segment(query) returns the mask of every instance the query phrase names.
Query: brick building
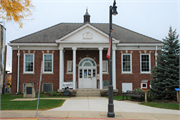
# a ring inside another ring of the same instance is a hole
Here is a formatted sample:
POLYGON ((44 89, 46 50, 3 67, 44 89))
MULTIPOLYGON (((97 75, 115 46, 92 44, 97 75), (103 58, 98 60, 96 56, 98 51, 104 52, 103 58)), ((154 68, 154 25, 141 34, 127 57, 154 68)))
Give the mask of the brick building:
MULTIPOLYGON (((109 44, 109 24, 101 23, 90 23, 90 16, 87 11, 84 17, 84 23, 61 23, 56 25, 34 33, 12 41, 8 44, 12 47, 12 82, 11 93, 14 94, 18 91, 24 92, 24 85, 27 83, 32 83, 37 91, 37 87, 39 82, 40 77, 41 61, 43 61, 43 69, 41 91, 47 92, 54 91, 61 91, 67 84, 70 88, 77 89, 91 88, 96 89, 105 89, 109 79, 109 71, 108 60, 106 57, 109 44)), ((151 70, 156 63, 155 60, 158 52, 163 45, 161 41, 152 38, 135 32, 114 24, 112 25, 113 31, 112 46, 113 62, 112 60, 113 74, 113 87, 120 93, 129 89, 141 88, 141 80, 151 80, 151 70)))

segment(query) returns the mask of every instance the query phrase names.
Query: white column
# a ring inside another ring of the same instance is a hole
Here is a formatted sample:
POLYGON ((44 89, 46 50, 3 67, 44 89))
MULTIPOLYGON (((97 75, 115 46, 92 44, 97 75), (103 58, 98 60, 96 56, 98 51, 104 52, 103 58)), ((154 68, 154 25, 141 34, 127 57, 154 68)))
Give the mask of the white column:
POLYGON ((60 59, 59 57, 60 62, 59 69, 59 89, 62 89, 63 84, 62 86, 63 82, 63 47, 60 46, 59 48, 60 52, 59 51, 60 56, 59 54, 60 59))
POLYGON ((113 55, 112 58, 113 56, 112 61, 112 73, 113 85, 113 89, 116 89, 116 47, 113 47, 112 51, 113 49, 113 53, 112 53, 113 55))
POLYGON ((102 85, 103 81, 102 70, 102 52, 103 48, 101 47, 99 47, 99 69, 100 83, 100 89, 103 89, 103 83, 102 85))
POLYGON ((155 64, 157 67, 157 54, 158 56, 157 51, 157 47, 156 45, 155 57, 155 64))
MULTIPOLYGON (((18 60, 18 69, 17 82, 17 92, 19 92, 19 73, 20 61, 20 49, 18 45, 18 54, 17 52, 18 60)), ((24 92, 24 91, 23 90, 23 92, 24 92)))
POLYGON ((63 50, 63 67, 62 65, 63 69, 62 73, 63 71, 63 77, 62 78, 64 83, 64 54, 65 50, 63 50))
POLYGON ((73 89, 76 89, 76 51, 77 47, 73 47, 72 50, 73 48, 73 89))

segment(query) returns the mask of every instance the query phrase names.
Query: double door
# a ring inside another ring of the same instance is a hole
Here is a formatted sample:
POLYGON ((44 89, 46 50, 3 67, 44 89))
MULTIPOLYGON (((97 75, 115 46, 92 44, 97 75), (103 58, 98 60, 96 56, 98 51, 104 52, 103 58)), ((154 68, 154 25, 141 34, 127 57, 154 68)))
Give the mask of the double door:
POLYGON ((79 68, 79 88, 96 88, 96 69, 94 68, 79 68))

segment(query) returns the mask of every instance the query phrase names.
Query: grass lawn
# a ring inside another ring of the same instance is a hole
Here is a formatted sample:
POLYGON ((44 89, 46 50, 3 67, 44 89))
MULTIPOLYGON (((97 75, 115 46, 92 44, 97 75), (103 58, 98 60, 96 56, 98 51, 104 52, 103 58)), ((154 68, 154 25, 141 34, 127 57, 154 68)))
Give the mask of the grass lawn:
POLYGON ((168 102, 170 103, 158 102, 159 103, 155 102, 149 102, 145 104, 143 101, 142 105, 144 105, 154 107, 168 109, 179 110, 179 104, 178 103, 168 102))
MULTIPOLYGON (((170 102, 167 103, 163 102, 158 101, 160 102, 149 102, 146 104, 145 104, 144 100, 143 103, 140 104, 144 105, 154 107, 168 109, 179 110, 179 104, 178 103, 170 102)), ((123 100, 123 97, 124 96, 113 96, 113 99, 116 100, 123 100)), ((138 101, 140 99, 131 99, 131 97, 127 97, 129 98, 127 99, 136 100, 138 101)), ((125 97, 124 97, 125 100, 127 98, 125 97)), ((107 98, 109 97, 107 96, 106 96, 107 98)))
MULTIPOLYGON (((36 110, 37 108, 37 100, 29 101, 9 101, 16 98, 21 98, 24 96, 20 95, 13 96, 9 94, 1 94, 1 110, 36 110)), ((64 102, 66 100, 52 100, 40 99, 39 104, 39 110, 45 110, 50 109, 52 108, 61 106, 64 102)))
MULTIPOLYGON (((46 94, 40 94, 40 98, 70 98, 70 96, 49 96, 46 94)), ((38 95, 34 96, 37 98, 38 98, 38 95)))

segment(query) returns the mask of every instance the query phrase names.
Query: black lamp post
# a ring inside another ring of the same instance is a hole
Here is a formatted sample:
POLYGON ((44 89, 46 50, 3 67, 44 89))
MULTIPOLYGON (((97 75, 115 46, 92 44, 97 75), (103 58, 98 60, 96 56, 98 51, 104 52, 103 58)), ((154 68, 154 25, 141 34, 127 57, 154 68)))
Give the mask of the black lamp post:
POLYGON ((116 15, 118 14, 116 10, 117 6, 116 8, 116 1, 114 0, 113 7, 111 5, 109 9, 110 9, 109 13, 110 17, 109 22, 110 27, 109 34, 109 41, 110 43, 109 44, 111 45, 110 49, 111 47, 110 52, 109 67, 109 89, 108 87, 109 95, 108 93, 109 97, 108 110, 107 117, 115 117, 114 109, 113 98, 113 92, 112 77, 112 37, 111 33, 112 27, 112 15, 116 15))

